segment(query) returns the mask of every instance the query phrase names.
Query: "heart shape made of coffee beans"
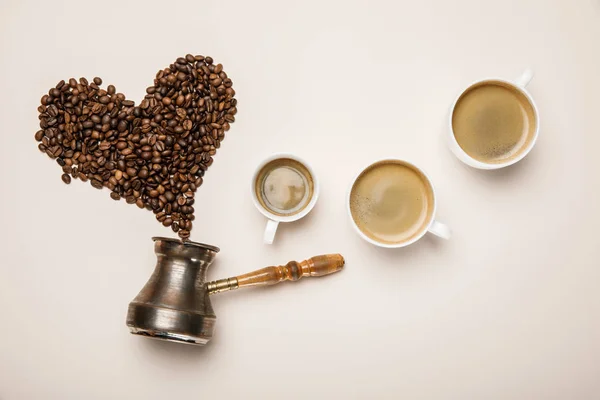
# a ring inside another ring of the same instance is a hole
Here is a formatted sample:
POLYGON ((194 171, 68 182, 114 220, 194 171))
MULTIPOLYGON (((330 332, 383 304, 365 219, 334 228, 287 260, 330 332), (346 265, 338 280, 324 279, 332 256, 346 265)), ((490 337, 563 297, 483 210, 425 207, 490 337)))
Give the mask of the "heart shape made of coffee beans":
POLYGON ((41 129, 35 134, 39 149, 57 162, 63 171, 62 180, 69 185, 72 178, 90 182, 93 187, 99 189, 106 187, 111 190, 110 197, 115 200, 124 198, 126 202, 153 211, 158 221, 170 228, 184 240, 189 238, 194 218, 194 198, 196 189, 202 184, 204 175, 235 117, 237 103, 231 80, 224 71, 221 64, 214 64, 213 58, 188 54, 156 74, 154 85, 147 88, 145 97, 138 106, 110 85, 105 89, 100 88, 102 80, 95 77, 91 83, 84 78, 61 81, 41 98, 41 105, 38 109, 41 129))

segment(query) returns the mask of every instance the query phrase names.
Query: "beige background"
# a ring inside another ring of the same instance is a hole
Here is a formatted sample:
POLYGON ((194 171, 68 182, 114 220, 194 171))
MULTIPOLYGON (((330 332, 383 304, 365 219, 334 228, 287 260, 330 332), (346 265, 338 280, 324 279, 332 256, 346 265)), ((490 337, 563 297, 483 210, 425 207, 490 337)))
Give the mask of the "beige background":
POLYGON ((0 399, 13 399, 306 398, 555 399, 600 399, 600 241, 600 169, 598 116, 600 112, 600 4, 599 0, 311 1, 126 1, 80 2, 2 0, 0 11, 0 157, 2 238, 0 272, 0 399), (68 187, 61 182, 59 166, 36 150, 37 111, 40 96, 62 78, 98 75, 138 103, 157 71, 188 52, 212 55, 233 78, 239 101, 239 113, 199 192, 193 239, 222 247, 210 278, 225 277, 263 266, 330 252, 344 253, 348 267, 337 276, 260 290, 239 291, 212 299, 219 318, 215 339, 204 349, 132 337, 124 326, 127 305, 149 277, 155 263, 150 236, 171 234, 149 213, 110 199, 108 189, 100 192, 77 180, 68 187), (463 86, 483 76, 516 77, 529 65, 537 72, 529 88, 539 107, 542 127, 537 147, 520 165, 497 172, 480 172, 461 165, 442 142, 449 105, 463 86), (367 162, 389 155, 412 160, 430 174, 438 191, 438 218, 454 228, 454 238, 447 243, 428 236, 410 248, 393 251, 375 248, 358 238, 347 219, 344 200, 349 181, 367 162), (276 151, 291 151, 310 161, 321 179, 322 193, 316 208, 305 220, 281 227, 273 247, 260 243, 265 220, 252 206, 248 183, 259 160, 276 151))

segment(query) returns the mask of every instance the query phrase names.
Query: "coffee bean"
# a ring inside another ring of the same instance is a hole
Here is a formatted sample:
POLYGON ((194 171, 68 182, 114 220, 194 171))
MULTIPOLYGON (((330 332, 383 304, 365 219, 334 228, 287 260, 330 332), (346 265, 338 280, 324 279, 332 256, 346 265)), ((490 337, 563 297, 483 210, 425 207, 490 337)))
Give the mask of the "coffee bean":
POLYGON ((123 120, 122 120, 118 122, 117 130, 120 132, 124 132, 127 130, 128 126, 128 125, 127 121, 123 120))
POLYGON ((137 176, 142 179, 146 179, 149 175, 148 168, 147 170, 144 166, 139 172, 137 176))
POLYGON ((96 78, 93 78, 93 82, 97 85, 98 85, 98 86, 102 84, 102 79, 98 77, 94 77, 96 78))
POLYGON ((114 200, 120 200, 120 196, 116 191, 115 193, 114 191, 110 193, 110 197, 114 200))
POLYGON ((70 184, 71 182, 71 177, 67 174, 63 174, 61 177, 62 181, 66 184, 70 184))
POLYGON ((91 184, 94 188, 98 189, 102 189, 102 184, 99 180, 93 179, 91 180, 91 184))

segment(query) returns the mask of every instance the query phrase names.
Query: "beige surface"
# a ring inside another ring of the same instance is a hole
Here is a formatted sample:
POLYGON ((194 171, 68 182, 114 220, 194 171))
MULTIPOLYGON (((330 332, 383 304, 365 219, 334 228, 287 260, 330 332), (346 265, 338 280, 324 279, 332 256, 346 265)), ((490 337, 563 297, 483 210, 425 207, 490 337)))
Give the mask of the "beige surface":
POLYGON ((78 2, 4 0, 0 6, 0 127, 2 258, 0 266, 0 399, 45 399, 274 398, 583 399, 600 398, 600 246, 597 229, 600 224, 600 131, 598 127, 600 78, 600 4, 598 0, 422 1, 259 1, 78 2), (212 299, 218 316, 217 336, 207 348, 195 348, 131 337, 124 324, 127 305, 148 278, 154 262, 150 236, 170 234, 150 215, 78 182, 64 186, 58 166, 36 150, 37 106, 42 93, 62 78, 98 75, 138 102, 157 70, 188 52, 208 54, 223 63, 239 95, 239 113, 199 193, 193 239, 219 245, 223 250, 210 273, 212 278, 224 277, 266 265, 328 252, 342 252, 347 258, 347 269, 337 276, 218 296, 212 299), (537 72, 529 88, 540 108, 541 136, 533 152, 518 166, 497 172, 480 172, 461 165, 442 144, 448 108, 460 89, 485 76, 515 77, 528 65, 537 72), (448 243, 428 236, 410 248, 392 251, 369 246, 352 231, 343 202, 350 179, 368 162, 389 155, 411 159, 431 176, 438 192, 439 218, 453 227, 456 236, 448 243), (269 153, 288 150, 308 159, 321 178, 322 192, 315 210, 305 220, 281 228, 275 246, 261 244, 265 219, 252 206, 249 182, 255 166, 269 153))

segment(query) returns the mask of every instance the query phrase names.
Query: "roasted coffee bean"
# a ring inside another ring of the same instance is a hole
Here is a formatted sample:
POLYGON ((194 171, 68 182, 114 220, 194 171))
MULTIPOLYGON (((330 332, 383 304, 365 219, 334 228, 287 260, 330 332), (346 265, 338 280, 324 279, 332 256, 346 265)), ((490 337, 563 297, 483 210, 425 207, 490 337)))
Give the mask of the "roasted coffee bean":
POLYGON ((122 120, 118 122, 117 129, 120 132, 124 132, 127 130, 128 126, 128 125, 127 121, 123 120, 122 120))
POLYGON ((110 193, 110 197, 114 200, 120 200, 120 196, 116 191, 115 193, 114 191, 110 193))
POLYGON ((71 182, 71 177, 67 174, 63 174, 61 177, 62 181, 66 184, 70 184, 71 182))

